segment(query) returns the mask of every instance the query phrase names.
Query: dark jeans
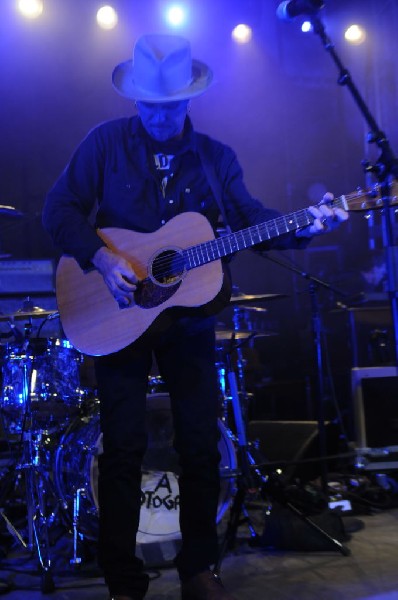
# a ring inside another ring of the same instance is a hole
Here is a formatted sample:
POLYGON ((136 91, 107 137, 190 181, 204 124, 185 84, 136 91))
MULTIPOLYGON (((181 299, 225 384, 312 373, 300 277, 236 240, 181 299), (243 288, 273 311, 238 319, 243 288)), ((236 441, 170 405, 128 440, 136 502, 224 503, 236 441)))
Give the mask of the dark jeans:
POLYGON ((146 334, 129 347, 117 353, 96 358, 96 371, 100 401, 101 430, 103 434, 103 453, 99 458, 99 511, 100 515, 99 560, 107 584, 112 594, 127 594, 143 599, 148 586, 148 578, 139 559, 135 557, 135 539, 138 527, 141 499, 141 465, 147 442, 146 421, 146 399, 148 376, 152 363, 153 352, 170 398, 175 437, 174 444, 179 456, 181 471, 179 479, 180 503, 180 527, 182 538, 182 547, 175 561, 181 579, 185 580, 213 564, 217 556, 217 541, 216 520, 219 490, 218 413, 218 393, 213 320, 201 321, 194 319, 183 319, 174 324, 167 332, 156 336, 146 334))

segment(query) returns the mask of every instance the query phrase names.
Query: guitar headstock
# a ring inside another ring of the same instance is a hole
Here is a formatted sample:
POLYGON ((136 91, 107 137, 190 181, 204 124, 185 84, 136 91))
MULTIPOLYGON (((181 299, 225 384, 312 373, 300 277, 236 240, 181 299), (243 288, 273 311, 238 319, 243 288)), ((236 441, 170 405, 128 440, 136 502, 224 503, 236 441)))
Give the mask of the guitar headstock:
MULTIPOLYGON (((379 183, 377 183, 372 188, 365 190, 360 189, 354 192, 344 196, 347 203, 347 209, 350 211, 365 211, 383 208, 383 200, 381 194, 381 187, 379 183)), ((390 191, 391 200, 389 205, 394 205, 398 204, 398 181, 393 180, 391 184, 390 191)))

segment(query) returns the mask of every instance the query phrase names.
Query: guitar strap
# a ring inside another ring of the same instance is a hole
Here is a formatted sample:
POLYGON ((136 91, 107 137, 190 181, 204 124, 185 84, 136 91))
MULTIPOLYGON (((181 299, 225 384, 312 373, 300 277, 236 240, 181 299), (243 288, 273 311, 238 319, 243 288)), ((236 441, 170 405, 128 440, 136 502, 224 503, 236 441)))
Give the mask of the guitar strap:
POLYGON ((214 161, 212 160, 208 150, 209 144, 206 144, 206 138, 198 135, 196 135, 197 149, 202 165, 205 174, 220 211, 223 221, 224 226, 228 234, 233 233, 228 223, 223 202, 223 195, 220 180, 215 171, 214 165, 214 161))

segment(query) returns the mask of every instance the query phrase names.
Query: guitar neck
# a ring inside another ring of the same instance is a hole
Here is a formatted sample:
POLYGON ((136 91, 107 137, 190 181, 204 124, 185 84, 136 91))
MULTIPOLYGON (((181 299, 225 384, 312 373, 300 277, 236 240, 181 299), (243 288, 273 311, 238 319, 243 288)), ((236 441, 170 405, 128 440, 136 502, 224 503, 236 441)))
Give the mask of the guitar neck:
MULTIPOLYGON (((315 218, 307 208, 279 217, 244 229, 237 232, 231 233, 216 239, 193 246, 184 250, 183 254, 186 264, 186 268, 189 270, 230 255, 258 244, 278 237, 284 234, 306 227, 314 222, 315 218)), ((334 207, 347 208, 344 195, 333 200, 329 205, 334 207)))

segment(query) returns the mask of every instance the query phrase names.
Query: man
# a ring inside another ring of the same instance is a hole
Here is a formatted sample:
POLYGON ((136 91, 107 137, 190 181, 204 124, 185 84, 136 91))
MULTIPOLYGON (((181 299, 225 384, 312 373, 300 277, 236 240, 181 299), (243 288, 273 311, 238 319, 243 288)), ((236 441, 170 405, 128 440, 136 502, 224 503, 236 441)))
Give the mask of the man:
MULTIPOLYGON (((83 270, 96 267, 121 310, 133 306, 139 281, 130 263, 115 249, 108 248, 88 220, 97 201, 95 227, 119 227, 145 233, 154 232, 179 213, 190 211, 204 214, 215 230, 222 211, 229 227, 236 230, 274 218, 277 214, 250 196, 243 183, 241 170, 233 150, 195 131, 187 114, 189 100, 207 90, 212 81, 212 72, 206 64, 192 58, 189 42, 179 36, 150 35, 139 38, 135 45, 133 59, 116 66, 113 75, 113 85, 120 94, 135 101, 139 116, 105 123, 92 130, 76 151, 66 169, 47 196, 43 218, 44 225, 63 252, 73 256, 83 270), (216 183, 209 181, 205 161, 214 170, 216 183), (223 204, 215 191, 218 183, 223 204)), ((179 477, 181 548, 175 560, 180 578, 183 600, 233 600, 210 570, 217 557, 216 513, 219 489, 218 414, 218 394, 215 354, 214 317, 187 313, 177 314, 172 310, 173 319, 167 328, 157 328, 157 321, 131 345, 117 352, 96 358, 96 372, 100 402, 100 418, 104 452, 99 459, 99 561, 112 598, 116 600, 141 600, 147 591, 148 581, 141 562, 135 556, 135 536, 139 522, 141 465, 146 446, 145 411, 147 384, 153 353, 169 393, 174 422, 175 446, 178 453, 181 472, 179 477)), ((274 243, 260 244, 261 249, 272 247, 297 247, 308 244, 305 239, 334 227, 347 218, 345 211, 324 205, 310 209, 315 221, 295 234, 282 236, 274 243)))

